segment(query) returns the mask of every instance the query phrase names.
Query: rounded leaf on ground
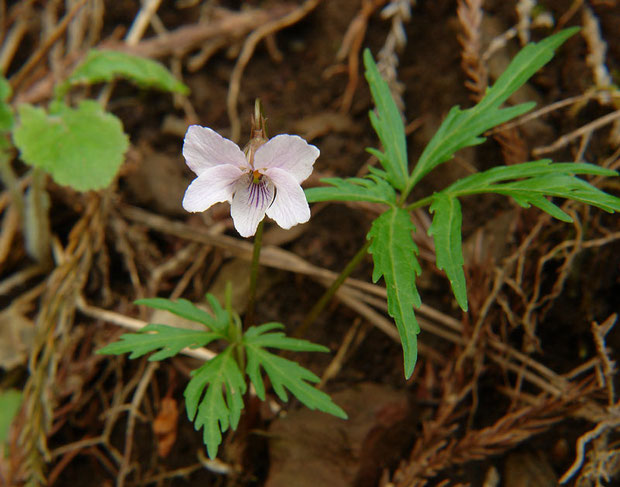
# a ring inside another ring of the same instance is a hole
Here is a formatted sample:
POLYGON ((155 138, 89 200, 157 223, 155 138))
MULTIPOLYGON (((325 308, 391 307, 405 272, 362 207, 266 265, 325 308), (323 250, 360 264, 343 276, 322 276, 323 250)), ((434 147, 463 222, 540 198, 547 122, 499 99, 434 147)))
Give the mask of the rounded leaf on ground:
POLYGON ((106 188, 114 179, 123 161, 125 153, 129 145, 129 140, 123 129, 121 121, 112 114, 104 112, 101 106, 93 101, 85 100, 75 109, 61 103, 56 105, 54 113, 48 114, 44 109, 25 104, 19 107, 19 124, 14 133, 14 143, 19 148, 22 160, 33 167, 38 167, 48 172, 58 184, 70 186, 77 190, 84 191, 106 188))

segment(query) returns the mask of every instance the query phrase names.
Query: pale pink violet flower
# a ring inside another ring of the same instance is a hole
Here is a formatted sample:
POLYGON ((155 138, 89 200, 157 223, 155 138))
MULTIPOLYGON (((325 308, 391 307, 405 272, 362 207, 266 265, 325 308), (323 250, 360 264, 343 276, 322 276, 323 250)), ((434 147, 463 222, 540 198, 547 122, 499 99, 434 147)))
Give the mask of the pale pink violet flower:
POLYGON ((191 212, 202 212, 219 202, 230 201, 232 218, 235 227, 241 236, 248 237, 254 235, 265 214, 286 230, 310 219, 310 208, 300 184, 312 173, 313 165, 320 153, 319 149, 298 136, 282 134, 268 140, 257 133, 243 151, 233 142, 221 136, 210 128, 193 125, 188 128, 184 139, 183 154, 189 167, 197 176, 187 189, 182 203, 185 210, 191 212))

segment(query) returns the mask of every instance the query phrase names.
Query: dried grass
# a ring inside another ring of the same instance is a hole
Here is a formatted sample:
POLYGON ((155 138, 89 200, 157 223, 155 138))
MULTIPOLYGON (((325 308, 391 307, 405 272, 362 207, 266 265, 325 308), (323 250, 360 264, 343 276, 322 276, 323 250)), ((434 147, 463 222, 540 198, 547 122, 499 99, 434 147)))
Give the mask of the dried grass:
MULTIPOLYGON (((122 485, 134 480, 149 484, 187 475, 205 467, 234 477, 236 466, 191 460, 186 467, 160 472, 140 468, 134 451, 135 429, 142 422, 152 422, 160 399, 154 366, 140 360, 127 378, 122 359, 109 361, 92 354, 104 331, 92 322, 138 328, 146 323, 128 315, 128 298, 115 295, 110 282, 110 253, 121 259, 133 294, 144 297, 166 291, 178 297, 195 277, 216 274, 225 254, 249 260, 252 248, 249 243, 121 204, 108 192, 76 198, 83 210, 64 244, 55 242, 54 266, 47 276, 39 266, 21 269, 0 283, 1 292, 14 295, 13 303, 36 314, 37 334, 31 354, 24 405, 11 436, 11 457, 0 472, 10 484, 53 485, 80 455, 92 458, 122 485), (91 433, 98 420, 102 424, 97 434, 49 448, 49 443, 70 422, 83 425, 91 433), (161 256, 150 240, 152 236, 176 243, 179 252, 161 256), (112 437, 112 431, 125 423, 123 443, 112 437), (170 287, 170 275, 185 273, 181 280, 170 287), (97 304, 86 303, 84 295, 97 304)), ((570 233, 544 215, 531 222, 522 214, 515 228, 515 249, 500 263, 481 262, 469 270, 478 286, 472 290, 471 314, 460 320, 427 305, 417 311, 424 332, 420 342, 419 382, 435 402, 412 449, 391 478, 395 486, 423 486, 451 467, 499 455, 571 416, 589 421, 593 427, 579 438, 575 462, 561 481, 573 479, 576 485, 597 485, 619 473, 620 453, 613 435, 620 423, 614 385, 618 369, 604 340, 616 319, 612 316, 601 325, 592 322, 591 330, 598 355, 562 375, 533 358, 532 351, 547 351, 537 337, 548 310, 561 297, 575 262, 585 251, 602 248, 620 238, 620 232, 606 227, 604 219, 569 203, 562 207, 575 217, 570 233), (480 422, 480 379, 491 370, 506 378, 496 389, 511 401, 489 426, 473 427, 480 422), (522 347, 509 346, 505 335, 517 328, 524 330, 527 338, 522 347), (444 345, 451 353, 439 353, 430 341, 444 345)), ((84 55, 88 46, 103 45, 156 57, 172 57, 172 65, 199 69, 216 51, 236 46, 238 57, 231 79, 227 108, 234 127, 242 73, 262 39, 275 59, 279 56, 272 35, 302 19, 321 2, 310 0, 293 9, 288 4, 237 12, 217 8, 208 10, 208 21, 167 32, 157 13, 160 1, 145 1, 123 42, 116 33, 101 45, 102 0, 75 0, 60 19, 51 6, 45 36, 40 38, 21 69, 10 79, 18 100, 36 102, 49 98, 54 77, 84 55), (157 35, 142 39, 149 25, 157 35)), ((404 24, 410 19, 411 0, 366 0, 343 38, 339 60, 348 59, 349 82, 342 98, 342 111, 349 111, 359 78, 359 56, 370 16, 386 4, 381 15, 392 24, 378 60, 398 100, 404 87, 398 82, 398 52, 405 46, 404 24)), ((354 349, 365 339, 367 322, 396 341, 399 336, 387 313, 385 288, 349 278, 336 295, 342 304, 359 314, 323 379, 335 378, 354 349)), ((459 0, 458 7, 462 64, 472 96, 479 100, 488 84, 487 51, 481 44, 482 0, 459 0)), ((563 106, 583 103, 593 97, 617 105, 617 93, 606 91, 604 63, 606 44, 589 7, 583 10, 590 65, 597 90, 543 108, 530 116, 539 117, 563 106)), ((23 1, 9 8, 0 56, 0 67, 4 72, 13 63, 20 42, 34 30, 29 20, 35 2, 23 1)), ((0 197, 3 222, 0 235, 0 265, 4 271, 24 259, 18 243, 20 210, 6 190, 0 197)), ((278 247, 267 247, 261 254, 261 265, 308 277, 327 287, 336 275, 278 247)), ((545 154, 580 140, 577 160, 581 160, 594 131, 619 119, 617 110, 536 151, 545 154)), ((515 126, 495 129, 507 163, 526 161, 528 149, 515 126)), ((519 26, 501 39, 528 37, 530 10, 523 9, 519 26)), ((187 120, 196 120, 190 100, 178 100, 187 120)), ((213 356, 214 352, 203 349, 186 353, 203 361, 213 356)), ((15 179, 13 187, 21 193, 32 182, 27 178, 15 179)), ((602 165, 618 167, 618 151, 602 165)), ((182 373, 189 367, 181 359, 172 364, 182 373)), ((577 1, 568 13, 572 16, 581 8, 577 1)))

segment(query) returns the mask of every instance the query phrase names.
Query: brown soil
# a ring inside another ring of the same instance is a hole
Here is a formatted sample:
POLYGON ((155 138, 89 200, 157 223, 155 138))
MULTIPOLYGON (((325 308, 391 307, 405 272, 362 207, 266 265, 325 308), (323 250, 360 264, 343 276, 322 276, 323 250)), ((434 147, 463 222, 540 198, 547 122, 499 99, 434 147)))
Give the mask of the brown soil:
MULTIPOLYGON (((384 299, 366 290, 354 297, 367 311, 335 299, 304 336, 331 349, 332 354, 299 354, 299 361, 318 375, 333 370, 324 388, 351 412, 350 424, 305 409, 294 399, 283 405, 272 391, 266 404, 249 397, 237 432, 225 434, 218 465, 207 462, 201 432, 194 431, 184 412, 183 388, 199 360, 182 355, 155 365, 147 361, 96 355, 94 351, 117 338, 123 330, 104 310, 121 318, 153 319, 131 302, 144 296, 184 297, 199 303, 207 291, 218 293, 229 280, 237 290, 236 309, 245 307, 250 247, 233 229, 227 203, 199 215, 187 215, 179 204, 192 175, 180 156, 186 126, 197 122, 230 137, 233 132, 226 102, 238 57, 250 32, 267 22, 251 23, 249 28, 212 37, 218 48, 203 65, 194 64, 200 47, 189 42, 183 55, 155 47, 148 53, 179 72, 192 91, 186 100, 116 82, 107 108, 121 118, 132 144, 117 182, 105 192, 81 194, 48 181, 57 262, 41 271, 26 254, 19 224, 12 224, 8 190, 1 194, 1 234, 0 284, 10 290, 0 298, 0 388, 24 388, 25 406, 13 425, 7 459, 0 459, 0 485, 22 485, 38 472, 46 476, 41 485, 69 486, 116 485, 278 485, 345 485, 358 486, 555 485, 575 460, 577 438, 606 421, 609 427, 587 446, 583 467, 567 485, 591 485, 606 472, 618 478, 616 379, 600 341, 611 351, 620 347, 620 331, 597 328, 596 323, 612 327, 620 293, 618 217, 576 204, 565 205, 577 223, 565 224, 496 196, 463 200, 463 231, 470 311, 462 314, 454 302, 445 276, 435 268, 426 209, 414 215, 423 272, 417 283, 425 308, 421 310, 420 356, 412 380, 403 379, 401 345, 380 327, 388 318, 384 299), (244 246, 231 246, 216 238, 205 244, 205 229, 229 236, 244 246), (31 270, 33 275, 8 288, 9 280, 31 270)), ((358 175, 372 159, 364 149, 379 144, 367 116, 373 104, 362 74, 361 49, 368 47, 376 57, 390 35, 391 23, 379 15, 387 0, 162 2, 153 21, 134 48, 121 42, 139 11, 139 1, 92 1, 85 8, 105 5, 101 30, 70 49, 65 32, 59 38, 60 60, 47 51, 16 87, 13 102, 48 103, 52 76, 62 76, 94 44, 137 51, 161 34, 161 24, 171 33, 195 24, 202 15, 216 26, 241 13, 279 19, 301 5, 317 6, 287 27, 274 27, 274 36, 258 43, 243 72, 236 101, 244 144, 255 97, 262 100, 270 134, 295 133, 307 138, 322 151, 307 186, 318 185, 321 177, 358 175), (357 29, 359 43, 351 42, 351 56, 337 57, 349 29, 357 29)), ((464 47, 474 45, 457 14, 457 5, 484 3, 482 23, 472 31, 481 37, 480 55, 494 38, 517 24, 516 1, 418 1, 403 26, 408 39, 396 55, 412 165, 452 105, 471 106, 477 95, 472 76, 483 65, 492 81, 520 46, 513 38, 487 62, 474 59, 462 66, 464 47)), ((619 108, 617 92, 613 103, 591 98, 545 114, 513 130, 493 136, 482 146, 465 150, 423 180, 412 196, 423 197, 472 172, 535 159, 541 148, 619 108)), ((264 240, 319 268, 339 273, 364 243, 369 226, 381 209, 371 204, 314 204, 311 222, 286 232, 268 221, 264 240)), ((261 268, 257 321, 280 321, 293 333, 329 283, 306 270, 278 264, 261 268)), ((577 33, 510 103, 534 98, 538 108, 596 89, 586 58, 592 50, 577 33)), ((4 40, 21 18, 28 19, 25 35, 5 74, 11 80, 42 45, 42 26, 67 14, 60 1, 0 2, 4 40)), ((617 84, 620 67, 620 7, 615 0, 582 2, 548 1, 542 4, 560 27, 583 25, 585 3, 597 18, 606 48, 606 66, 617 84)), ((618 149, 608 123, 544 155, 558 161, 580 160, 619 168, 618 149)), ((371 283, 372 263, 368 256, 352 276, 371 283)), ((27 186, 27 169, 16 156, 11 166, 27 186)), ((554 29, 539 26, 530 30, 533 41, 548 36, 554 29)), ((617 181, 594 181, 607 191, 619 194, 617 181)), ((89 13, 79 28, 88 33, 89 13)), ((96 98, 100 87, 86 91, 96 98)))

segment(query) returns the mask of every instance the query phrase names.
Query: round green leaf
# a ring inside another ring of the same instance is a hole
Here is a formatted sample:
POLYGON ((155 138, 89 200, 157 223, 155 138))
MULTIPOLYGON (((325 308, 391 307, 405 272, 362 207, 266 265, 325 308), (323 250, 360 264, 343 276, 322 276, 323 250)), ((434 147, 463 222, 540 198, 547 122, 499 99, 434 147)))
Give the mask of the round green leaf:
POLYGON ((10 130, 13 124, 13 117, 11 107, 6 102, 11 95, 11 88, 8 82, 4 77, 0 75, 0 132, 5 132, 10 130))
POLYGON ((87 100, 80 103, 76 110, 61 103, 56 105, 55 114, 48 114, 42 109, 24 103, 18 108, 20 123, 14 132, 14 143, 20 150, 22 160, 28 164, 46 170, 58 184, 70 186, 77 190, 84 191, 104 188, 111 183, 123 161, 123 156, 129 145, 128 137, 124 134, 121 121, 114 115, 104 112, 98 103, 87 100))
POLYGON ((22 392, 12 389, 4 391, 0 391, 0 447, 7 439, 11 423, 17 413, 21 403, 22 396, 22 392))

